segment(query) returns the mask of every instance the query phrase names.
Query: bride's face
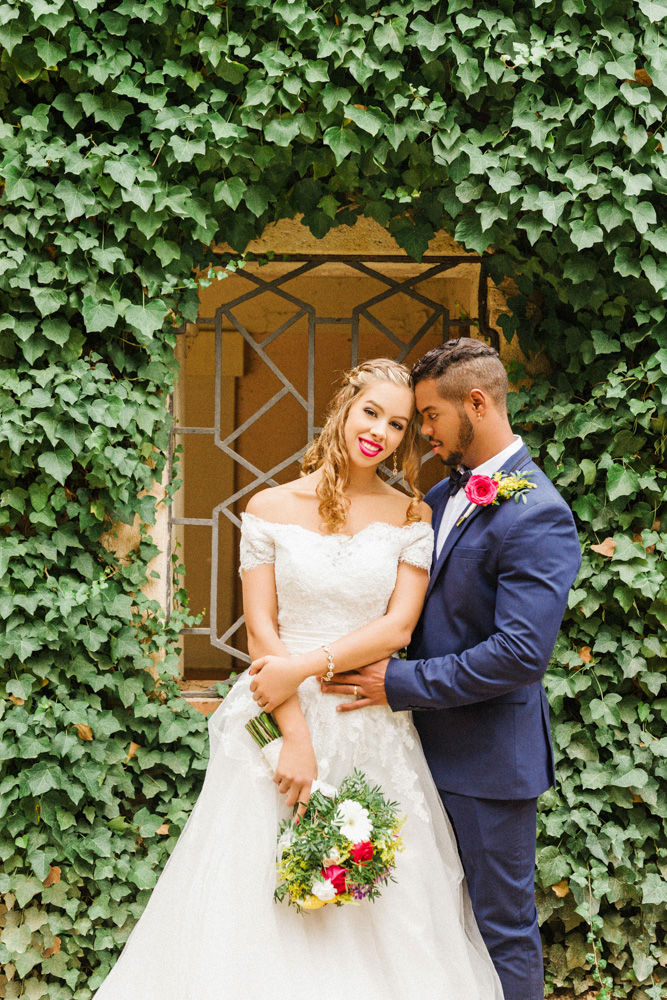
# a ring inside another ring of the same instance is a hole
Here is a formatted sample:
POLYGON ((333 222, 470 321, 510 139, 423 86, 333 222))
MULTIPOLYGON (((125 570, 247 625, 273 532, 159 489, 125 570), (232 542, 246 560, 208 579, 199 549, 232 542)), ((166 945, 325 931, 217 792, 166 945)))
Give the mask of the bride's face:
POLYGON ((361 391, 353 402, 348 414, 344 429, 345 442, 351 464, 364 467, 376 466, 387 460, 402 441, 414 409, 414 397, 411 389, 383 382, 379 382, 361 391))

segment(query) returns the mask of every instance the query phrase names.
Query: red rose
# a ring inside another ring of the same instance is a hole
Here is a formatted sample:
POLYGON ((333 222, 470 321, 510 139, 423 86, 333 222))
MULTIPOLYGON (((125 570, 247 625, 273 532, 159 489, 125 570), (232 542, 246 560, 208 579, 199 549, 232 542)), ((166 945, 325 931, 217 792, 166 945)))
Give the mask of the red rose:
POLYGON ((354 862, 358 864, 364 864, 372 859, 374 852, 372 843, 368 841, 355 844, 351 849, 350 854, 354 862))
POLYGON ((470 477, 464 488, 464 492, 471 503, 484 506, 492 504, 495 500, 499 485, 498 481, 483 475, 475 475, 470 477))
POLYGON ((323 878, 331 882, 335 890, 337 895, 344 893, 347 891, 346 880, 347 869, 343 868, 339 866, 333 865, 322 870, 322 874, 323 878))

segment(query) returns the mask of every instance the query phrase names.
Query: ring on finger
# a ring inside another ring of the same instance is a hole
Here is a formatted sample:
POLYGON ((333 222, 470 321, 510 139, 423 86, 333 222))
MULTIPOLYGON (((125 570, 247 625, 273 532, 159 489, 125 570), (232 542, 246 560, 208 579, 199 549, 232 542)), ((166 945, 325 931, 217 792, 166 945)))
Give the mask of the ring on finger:
POLYGON ((355 698, 358 697, 358 688, 356 684, 355 684, 353 688, 353 693, 355 698))

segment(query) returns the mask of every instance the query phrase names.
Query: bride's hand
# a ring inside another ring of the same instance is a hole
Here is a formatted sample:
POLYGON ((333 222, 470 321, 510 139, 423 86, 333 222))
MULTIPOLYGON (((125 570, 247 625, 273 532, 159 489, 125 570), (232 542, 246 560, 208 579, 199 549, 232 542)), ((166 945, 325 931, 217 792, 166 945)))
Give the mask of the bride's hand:
POLYGON ((292 807, 299 803, 298 815, 304 815, 311 793, 312 782, 317 778, 318 770, 317 763, 309 735, 294 737, 283 737, 283 746, 273 780, 277 785, 280 792, 286 796, 285 802, 287 806, 292 807))
POLYGON ((277 707, 282 704, 296 692, 304 679, 303 672, 298 669, 291 658, 268 655, 259 658, 252 663, 249 672, 254 677, 249 686, 254 699, 265 712, 272 712, 277 707))

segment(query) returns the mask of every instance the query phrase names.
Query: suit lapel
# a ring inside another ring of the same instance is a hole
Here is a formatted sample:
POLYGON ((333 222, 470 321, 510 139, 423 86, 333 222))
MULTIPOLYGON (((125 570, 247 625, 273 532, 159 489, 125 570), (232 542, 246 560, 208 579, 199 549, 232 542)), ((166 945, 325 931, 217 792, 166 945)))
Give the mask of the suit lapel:
MULTIPOLYGON (((437 578, 452 550, 482 508, 481 504, 475 507, 459 526, 453 526, 444 542, 441 550, 434 563, 425 599, 428 599, 437 578)), ((518 452, 511 467, 505 471, 508 475, 532 461, 527 450, 524 445, 518 452)), ((446 505, 446 502, 436 516, 434 528, 436 540, 446 505)), ((467 505, 463 512, 465 514, 468 509, 467 505)))
POLYGON ((481 507, 478 506, 473 509, 466 519, 457 528, 456 524, 452 527, 444 542, 440 553, 435 562, 427 590, 426 597, 427 600, 443 567, 453 547, 459 540, 470 524, 478 514, 481 507))
MULTIPOLYGON (((435 538, 437 539, 437 536, 447 503, 447 490, 449 479, 448 478, 443 481, 445 502, 438 505, 434 512, 432 523, 435 538)), ((435 549, 434 547, 432 570, 434 569, 436 561, 435 549)))

